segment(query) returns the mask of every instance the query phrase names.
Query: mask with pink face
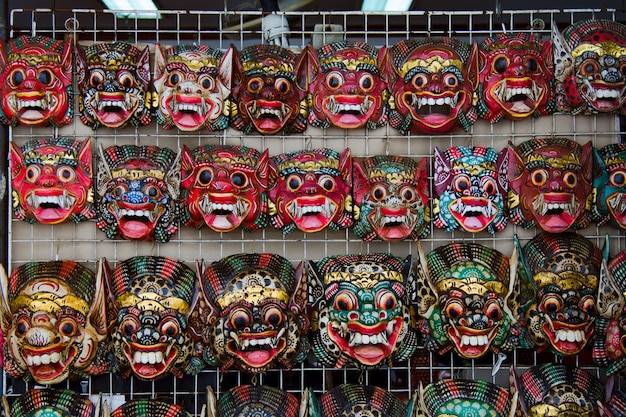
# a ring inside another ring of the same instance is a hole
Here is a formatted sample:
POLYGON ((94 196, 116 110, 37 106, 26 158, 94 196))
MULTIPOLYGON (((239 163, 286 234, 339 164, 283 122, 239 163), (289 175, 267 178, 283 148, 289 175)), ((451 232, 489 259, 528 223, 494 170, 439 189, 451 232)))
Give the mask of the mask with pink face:
POLYGON ((53 125, 58 127, 66 125, 72 121, 73 109, 72 86, 72 58, 73 42, 71 38, 65 43, 43 36, 30 36, 24 35, 4 43, 0 40, 0 93, 2 100, 0 111, 0 122, 13 126, 18 124, 33 127, 53 125))
POLYGON ((288 49, 276 45, 258 44, 245 48, 234 56, 232 102, 228 110, 232 127, 247 134, 258 133, 266 135, 280 133, 303 132, 306 128, 306 120, 308 113, 305 78, 298 76, 298 71, 306 71, 306 54, 302 53, 298 56, 288 49))
POLYGON ((470 45, 458 39, 450 38, 424 38, 400 41, 388 51, 389 55, 385 69, 385 80, 389 87, 391 95, 389 103, 390 110, 389 124, 404 134, 410 132, 416 134, 439 134, 449 132, 459 127, 468 130, 478 117, 472 106, 472 96, 476 87, 478 78, 478 54, 476 44, 470 45))
POLYGON ((385 53, 363 42, 351 42, 342 41, 322 46, 318 51, 309 45, 308 49, 311 59, 309 65, 311 81, 308 88, 311 106, 309 114, 309 123, 313 126, 325 128, 332 127, 347 129, 367 128, 374 129, 387 123, 387 105, 388 93, 386 83, 382 80, 380 69, 385 53))
POLYGON ((352 162, 350 150, 346 149, 341 155, 332 149, 323 148, 306 151, 297 151, 272 157, 278 173, 276 184, 269 192, 270 198, 270 221, 273 227, 282 229, 286 235, 297 228, 306 233, 316 232, 328 228, 335 230, 345 229, 353 224, 352 209, 352 162))
POLYGON ((493 123, 505 118, 515 120, 521 119, 531 116, 537 116, 550 114, 556 110, 551 83, 553 78, 552 51, 552 45, 550 41, 542 41, 534 35, 525 33, 500 33, 486 39, 479 45, 480 57, 480 81, 478 91, 479 102, 477 106, 479 115, 493 123))
POLYGON ((626 25, 608 20, 583 20, 569 26, 560 34, 557 26, 553 25, 552 41, 554 46, 555 93, 558 110, 575 114, 612 113, 626 114, 626 43, 626 25))
POLYGON ((233 50, 229 49, 224 53, 218 50, 202 45, 188 45, 182 44, 163 50, 158 44, 155 50, 155 66, 154 87, 158 96, 158 106, 156 110, 156 120, 166 130, 176 127, 183 131, 194 131, 205 128, 211 131, 218 131, 228 128, 228 118, 225 114, 226 101, 231 92, 232 62, 233 50))
POLYGON ((80 140, 66 137, 31 140, 21 148, 10 142, 11 170, 14 203, 13 212, 17 218, 31 223, 36 221, 46 224, 56 224, 68 221, 78 222, 96 217, 93 192, 92 144, 90 139, 80 140))
POLYGON ((186 225, 198 228, 205 224, 215 232, 229 232, 241 226, 248 231, 260 229, 266 227, 269 221, 267 192, 276 177, 268 155, 268 149, 261 153, 254 149, 243 146, 205 145, 191 150, 183 146, 182 165, 181 199, 184 210, 183 221, 186 225))
POLYGON ((525 228, 538 227, 548 232, 557 233, 570 229, 578 229, 586 227, 590 222, 590 215, 592 183, 593 155, 591 142, 582 145, 566 138, 537 138, 523 142, 517 146, 509 143, 509 206, 511 221, 525 228))

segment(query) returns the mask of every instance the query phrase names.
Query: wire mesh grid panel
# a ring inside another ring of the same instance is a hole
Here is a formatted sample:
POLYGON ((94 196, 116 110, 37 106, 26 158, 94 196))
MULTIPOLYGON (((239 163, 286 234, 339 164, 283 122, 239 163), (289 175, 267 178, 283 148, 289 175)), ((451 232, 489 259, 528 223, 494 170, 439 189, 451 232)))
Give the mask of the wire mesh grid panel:
MULTIPOLYGON (((387 125, 373 130, 320 129, 309 126, 304 133, 285 135, 245 135, 231 128, 221 132, 165 130, 156 123, 141 127, 89 129, 75 114, 73 123, 60 128, 29 128, 21 126, 9 128, 10 140, 19 146, 34 138, 63 136, 79 138, 91 137, 97 148, 124 144, 149 145, 179 149, 184 145, 191 148, 206 144, 245 145, 259 150, 268 149, 270 155, 311 148, 330 148, 340 152, 349 147, 354 158, 381 155, 399 155, 431 161, 435 148, 442 150, 459 145, 492 147, 499 151, 510 142, 518 144, 534 137, 566 137, 583 144, 589 141, 597 147, 620 142, 623 134, 619 118, 613 115, 579 116, 558 114, 494 124, 479 119, 469 130, 439 135, 404 135, 387 125)), ((270 227, 252 232, 217 233, 207 228, 196 229, 182 226, 168 243, 160 243, 107 239, 92 221, 54 225, 32 224, 13 218, 8 221, 10 270, 30 261, 75 260, 95 270, 99 259, 106 258, 112 267, 124 260, 137 255, 165 256, 177 259, 192 267, 200 258, 209 263, 235 253, 274 253, 285 257, 295 265, 304 260, 318 260, 329 255, 385 252, 400 256, 417 256, 418 246, 415 242, 364 242, 349 230, 285 234, 270 227)), ((235 371, 222 372, 208 367, 197 376, 171 377, 152 382, 106 374, 86 380, 67 382, 63 385, 88 395, 102 394, 113 404, 139 397, 161 398, 182 405, 197 417, 205 403, 206 386, 211 386, 218 395, 235 386, 256 383, 279 387, 300 396, 307 387, 321 393, 343 382, 379 385, 406 400, 419 383, 428 383, 446 376, 488 380, 508 387, 508 367, 513 365, 522 370, 541 361, 562 362, 591 370, 596 376, 604 378, 604 371, 594 366, 588 351, 576 357, 557 357, 519 349, 506 356, 490 355, 478 360, 464 360, 451 354, 439 355, 420 349, 410 361, 371 371, 350 368, 332 369, 318 365, 313 357, 289 371, 274 370, 255 376, 235 371)), ((453 36, 476 42, 503 30, 529 32, 548 40, 553 23, 560 27, 589 18, 620 19, 619 15, 609 10, 552 10, 506 11, 499 13, 479 11, 455 12, 366 13, 358 12, 285 12, 291 31, 289 41, 292 49, 297 50, 312 42, 322 45, 338 36, 331 27, 339 25, 343 39, 366 42, 377 47, 391 47, 400 40, 430 36, 453 36)), ((237 49, 263 42, 260 12, 162 11, 160 19, 120 19, 111 11, 77 10, 11 10, 11 38, 25 34, 50 36, 57 39, 72 38, 76 44, 86 45, 96 42, 124 41, 150 47, 152 54, 156 45, 169 46, 186 43, 197 43, 224 50, 233 44, 237 49)), ((517 234, 523 244, 538 232, 509 224, 504 231, 494 235, 487 233, 447 232, 433 228, 429 236, 420 241, 425 253, 452 241, 478 242, 510 255, 513 251, 513 236, 517 234)), ((612 255, 624 249, 622 234, 615 229, 593 225, 579 231, 601 247, 605 233, 610 235, 612 255)), ((12 399, 34 385, 4 374, 3 391, 12 399)), ((74 101, 78 100, 74 87, 74 101)))

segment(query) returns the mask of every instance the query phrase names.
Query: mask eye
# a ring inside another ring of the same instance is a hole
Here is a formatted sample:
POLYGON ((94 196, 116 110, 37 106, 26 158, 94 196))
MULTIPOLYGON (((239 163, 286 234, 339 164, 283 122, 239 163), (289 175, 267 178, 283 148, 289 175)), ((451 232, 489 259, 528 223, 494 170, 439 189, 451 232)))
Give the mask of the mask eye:
POLYGON ((379 309, 389 310, 394 309, 398 306, 397 299, 394 293, 388 290, 380 290, 376 296, 377 304, 379 309))
POLYGON ((248 180, 247 176, 243 173, 239 171, 236 171, 231 174, 230 178, 233 185, 238 188, 242 188, 246 186, 248 184, 248 180))
POLYGON ((459 300, 452 299, 445 304, 444 311, 445 315, 450 318, 455 319, 464 315, 465 313, 465 307, 459 300))
POLYGON ((132 316, 127 316, 122 322, 119 327, 120 332, 125 336, 129 337, 140 329, 140 324, 136 318, 132 316))
POLYGON ((497 187, 495 182, 492 178, 486 177, 482 179, 482 187, 485 192, 486 193, 491 196, 495 195, 497 191, 497 187))
POLYGON ((590 296, 586 296, 581 299, 579 305, 581 309, 589 314, 595 314, 596 310, 596 307, 594 298, 590 296))
POLYGON ((54 77, 51 71, 47 69, 42 69, 38 76, 38 80, 41 84, 46 85, 50 85, 52 82, 54 77))
POLYGON ((386 196, 386 190, 384 186, 380 185, 376 185, 373 189, 371 193, 371 194, 374 199, 374 200, 379 201, 383 200, 386 196))
POLYGON ((182 79, 180 73, 177 71, 175 71, 171 73, 168 78, 169 83, 171 86, 175 86, 178 85, 181 80, 182 79))
POLYGON ((302 178, 295 174, 293 174, 287 178, 287 186, 290 191, 297 191, 302 185, 302 178))
POLYGON ((230 323, 232 327, 238 330, 242 330, 245 328, 250 326, 252 322, 252 317, 250 313, 247 309, 243 308, 236 308, 231 312, 230 317, 230 323))
POLYGON ((465 175, 460 175, 455 178, 453 182, 454 188, 456 192, 462 192, 466 190, 469 190, 471 186, 470 179, 465 175))
POLYGON ((161 195, 159 188, 154 185, 151 185, 151 184, 146 186, 144 190, 144 194, 149 196, 152 199, 158 199, 161 195))
POLYGON ((213 173, 212 175, 212 170, 209 168, 202 168, 198 173, 196 177, 196 183, 200 185, 201 186, 205 187, 209 185, 212 179, 213 173))
POLYGON ((448 73, 443 76, 443 78, 444 84, 449 87, 456 87, 458 84, 458 79, 456 75, 452 73, 448 73))
POLYGON ((131 88, 135 85, 135 80, 133 76, 128 72, 124 71, 125 72, 121 72, 118 76, 118 80, 119 84, 125 88, 131 88))
POLYGON ((62 166, 58 168, 57 172, 57 176, 61 182, 66 182, 64 183, 70 182, 74 180, 76 176, 74 169, 68 166, 62 166))
POLYGON ((597 62, 592 60, 588 60, 588 61, 582 63, 580 67, 580 72, 581 72, 583 76, 587 76, 595 74, 598 70, 598 64, 597 62))
POLYGON ((202 75, 204 76, 199 77, 198 83, 200 84, 202 88, 209 91, 213 89, 215 84, 214 80, 211 76, 207 75, 202 75))
POLYGON ((486 304, 484 310, 486 316, 493 320, 500 321, 503 317, 502 309, 497 301, 492 301, 487 303, 486 304))
POLYGON ((623 171, 615 171, 610 174, 609 181, 612 186, 617 187, 623 187, 626 183, 626 173, 623 171))
POLYGON ((103 71, 97 70, 95 70, 90 73, 89 83, 91 87, 97 87, 104 83, 105 77, 105 75, 103 71))
POLYGON ((503 56, 498 56, 493 62, 493 72, 500 74, 504 73, 508 67, 509 65, 509 61, 508 57, 501 55, 503 56))
POLYGON ((548 178, 548 173, 546 170, 542 169, 536 169, 530 174, 531 181, 534 186, 538 186, 538 187, 543 185, 547 182, 548 178))
POLYGON ((572 172, 565 172, 563 175, 563 181, 565 185, 571 188, 576 187, 578 178, 576 174, 572 172))
POLYGON ((277 78, 274 84, 276 89, 282 94, 288 94, 291 90, 291 86, 290 82, 286 79, 282 78, 277 78))
POLYGON ((342 74, 336 71, 333 71, 326 76, 326 85, 332 90, 334 90, 340 88, 343 84, 343 78, 342 74))
POLYGON ((20 69, 15 69, 10 75, 8 78, 13 87, 17 87, 18 86, 24 81, 25 77, 25 73, 20 69))
POLYGON ((263 318, 265 322, 275 327, 280 326, 283 321, 283 315, 282 311, 278 308, 274 306, 271 306, 264 309, 263 314, 263 318))
POLYGON ((121 198, 127 191, 127 187, 124 185, 118 185, 112 190, 112 194, 117 198, 121 198))
POLYGON ((356 309, 357 305, 357 301, 355 295, 349 292, 345 291, 340 291, 334 298, 333 308, 336 310, 345 311, 351 311, 356 309))
POLYGON ((247 87, 249 92, 253 93, 257 93, 261 90, 263 86, 263 82, 261 78, 257 77, 256 77, 249 80, 248 83, 247 87))
POLYGON ((421 88, 425 87, 428 82, 428 77, 424 74, 417 74, 413 77, 412 81, 413 87, 417 88, 421 88))
POLYGON ((160 334, 165 335, 169 337, 173 337, 179 334, 180 330, 178 321, 172 318, 169 318, 162 321, 160 325, 160 334))
POLYGON ((40 174, 40 167, 35 165, 31 165, 30 167, 29 165, 26 171, 26 179, 30 182, 35 182, 38 178, 40 174))
POLYGON ((558 311, 562 308, 563 304, 561 297, 555 294, 547 294, 542 300, 540 307, 542 310, 550 313, 554 313, 558 311))
POLYGON ((26 333, 30 328, 31 326, 30 319, 25 316, 21 316, 17 321, 15 325, 16 331, 18 335, 22 335, 26 333))
POLYGON ((64 336, 69 337, 74 336, 77 332, 78 326, 76 322, 72 319, 70 318, 65 318, 61 320, 60 320, 58 324, 58 329, 60 333, 64 336))
POLYGON ((324 190, 329 192, 334 190, 335 186, 335 181, 333 177, 329 175, 323 175, 319 177, 318 183, 324 190))
POLYGON ((537 60, 533 58, 529 58, 526 62, 526 65, 529 71, 531 72, 535 72, 538 68, 538 64, 537 60))
POLYGON ((360 87, 363 91, 368 92, 372 90, 374 85, 374 80, 372 75, 370 74, 366 74, 362 75, 359 81, 359 85, 360 87))
POLYGON ((414 188, 410 186, 405 186, 400 190, 400 194, 405 201, 408 202, 413 202, 415 199, 417 194, 414 188))

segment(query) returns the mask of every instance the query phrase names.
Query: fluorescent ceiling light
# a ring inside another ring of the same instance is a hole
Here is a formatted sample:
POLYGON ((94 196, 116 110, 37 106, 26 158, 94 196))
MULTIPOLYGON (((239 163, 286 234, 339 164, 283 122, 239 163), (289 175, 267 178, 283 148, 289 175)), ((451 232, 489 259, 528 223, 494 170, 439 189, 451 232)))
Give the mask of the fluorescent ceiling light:
POLYGON ((408 11, 411 5, 413 0, 363 0, 362 7, 361 11, 408 11))
POLYGON ((123 11, 115 13, 116 17, 121 18, 153 19, 156 18, 160 19, 161 15, 158 11, 157 7, 153 0, 102 0, 107 8, 113 11, 123 11))

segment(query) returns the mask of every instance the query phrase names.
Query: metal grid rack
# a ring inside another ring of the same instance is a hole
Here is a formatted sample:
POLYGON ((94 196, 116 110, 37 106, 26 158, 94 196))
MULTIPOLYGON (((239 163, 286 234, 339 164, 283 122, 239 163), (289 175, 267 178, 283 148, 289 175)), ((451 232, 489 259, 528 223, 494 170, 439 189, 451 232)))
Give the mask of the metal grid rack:
MULTIPOLYGON (((62 128, 9 128, 9 139, 20 146, 32 138, 53 136, 92 137, 96 145, 105 147, 115 144, 155 145, 177 149, 184 144, 191 148, 208 143, 241 144, 258 149, 269 148, 270 155, 313 147, 326 147, 341 151, 348 146, 356 157, 389 154, 431 159, 435 147, 442 149, 455 145, 488 146, 501 150, 509 141, 518 144, 533 137, 562 136, 584 143, 590 140, 598 147, 620 141, 624 132, 616 115, 578 116, 556 114, 522 121, 503 121, 493 125, 480 119, 469 131, 434 136, 402 135, 388 125, 373 131, 308 128, 303 134, 270 136, 244 135, 232 129, 217 133, 165 131, 155 123, 139 128, 91 130, 74 117, 74 123, 62 128)), ((93 221, 55 225, 29 224, 10 218, 8 224, 9 270, 29 261, 68 259, 80 262, 95 270, 98 258, 106 257, 111 265, 135 255, 170 256, 191 265, 199 258, 211 262, 231 254, 243 252, 268 252, 280 254, 294 263, 344 253, 389 252, 398 256, 417 255, 417 245, 413 242, 363 242, 350 231, 282 234, 280 230, 267 229, 250 233, 239 231, 221 235, 206 228, 198 230, 182 226, 170 242, 161 244, 107 239, 93 221)), ((319 393, 345 382, 379 385, 406 400, 420 382, 427 383, 444 376, 485 379, 508 387, 508 367, 514 364, 519 370, 544 361, 563 362, 588 369, 599 377, 604 377, 603 370, 594 367, 588 354, 570 358, 552 357, 519 350, 504 358, 489 355, 481 360, 467 361, 450 355, 441 357, 420 349, 412 361, 374 371, 361 371, 357 369, 328 369, 315 366, 313 359, 289 371, 272 370, 255 378, 232 370, 225 373, 209 368, 196 377, 172 378, 150 382, 107 374, 83 381, 67 382, 64 386, 89 395, 101 393, 112 403, 138 397, 162 398, 183 405, 196 417, 205 403, 205 389, 210 384, 218 394, 236 385, 258 383, 282 388, 299 396, 308 387, 319 393), (501 360, 503 365, 494 370, 494 365, 501 360)), ((593 18, 620 19, 616 10, 580 10, 550 10, 438 12, 378 13, 348 12, 285 12, 291 27, 290 44, 295 49, 303 47, 315 36, 325 42, 330 25, 342 25, 346 40, 363 40, 377 47, 390 46, 403 39, 424 36, 453 36, 479 42, 485 37, 503 31, 525 31, 549 38, 552 23, 562 28, 579 20, 593 18)), ((99 10, 11 10, 9 37, 25 34, 50 36, 58 39, 72 37, 76 43, 123 41, 154 46, 155 42, 166 46, 195 42, 224 50, 232 44, 239 49, 263 41, 260 26, 261 12, 197 11, 161 11, 162 19, 117 19, 112 12, 99 10)), ((517 233, 523 244, 537 232, 509 225, 506 230, 493 236, 485 232, 474 234, 459 232, 449 233, 435 229, 421 244, 426 253, 453 240, 476 241, 510 255, 513 249, 512 236, 517 233)), ((605 233, 611 236, 611 255, 624 249, 623 234, 613 229, 593 225, 579 232, 601 245, 605 233)), ((3 393, 13 398, 34 386, 3 374, 3 393)))

